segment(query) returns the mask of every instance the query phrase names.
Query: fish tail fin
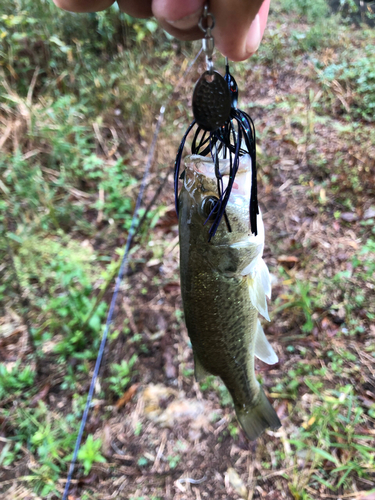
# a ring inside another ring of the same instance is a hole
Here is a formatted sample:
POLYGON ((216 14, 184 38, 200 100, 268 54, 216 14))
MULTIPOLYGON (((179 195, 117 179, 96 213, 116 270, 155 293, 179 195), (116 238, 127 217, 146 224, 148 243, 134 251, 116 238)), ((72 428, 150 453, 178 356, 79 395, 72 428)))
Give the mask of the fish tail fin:
POLYGON ((259 400, 256 406, 249 407, 243 406, 245 407, 236 406, 236 414, 239 421, 248 438, 251 440, 255 440, 262 434, 265 429, 270 428, 274 430, 278 429, 281 425, 279 418, 276 413, 276 412, 267 398, 262 388, 260 386, 259 400))

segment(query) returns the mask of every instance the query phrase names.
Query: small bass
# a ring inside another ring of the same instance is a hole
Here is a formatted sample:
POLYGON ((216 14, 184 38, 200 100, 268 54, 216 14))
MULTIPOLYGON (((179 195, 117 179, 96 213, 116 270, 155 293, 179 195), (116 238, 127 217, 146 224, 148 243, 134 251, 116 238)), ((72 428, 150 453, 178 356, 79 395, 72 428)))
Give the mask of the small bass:
MULTIPOLYGON (((209 373, 220 377, 232 396, 238 420, 250 440, 254 440, 267 428, 276 429, 281 426, 280 420, 255 377, 254 368, 254 356, 271 365, 279 361, 276 354, 266 338, 258 318, 258 312, 269 320, 266 298, 272 293, 268 269, 262 257, 264 245, 264 227, 260 213, 257 220, 258 236, 251 235, 249 219, 249 202, 251 183, 251 158, 247 155, 242 157, 226 210, 231 229, 230 233, 223 218, 214 237, 209 241, 209 229, 215 216, 215 207, 218 199, 214 163, 210 158, 190 154, 185 160, 185 168, 179 202, 180 266, 181 288, 186 325, 193 349, 196 381, 200 380, 209 373)), ((228 182, 229 160, 221 159, 219 166, 225 188, 228 182)))

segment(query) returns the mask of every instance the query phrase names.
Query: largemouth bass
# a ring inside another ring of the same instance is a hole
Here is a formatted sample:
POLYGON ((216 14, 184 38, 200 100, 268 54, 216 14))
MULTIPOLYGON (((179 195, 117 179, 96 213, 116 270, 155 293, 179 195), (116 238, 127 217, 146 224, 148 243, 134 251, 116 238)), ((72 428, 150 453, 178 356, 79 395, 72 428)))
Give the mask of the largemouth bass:
MULTIPOLYGON (((270 297, 271 287, 268 269, 262 257, 264 244, 264 228, 261 214, 257 218, 258 236, 251 235, 249 220, 249 196, 251 185, 251 158, 247 155, 242 157, 226 210, 232 232, 228 231, 226 223, 222 220, 215 235, 210 242, 208 232, 213 219, 217 200, 217 180, 214 173, 214 165, 210 158, 194 155, 186 157, 183 185, 179 197, 180 264, 181 288, 186 323, 194 354, 195 376, 198 381, 208 374, 220 377, 232 396, 238 420, 250 440, 254 440, 267 428, 276 429, 281 426, 280 420, 255 377, 254 366, 254 355, 270 365, 279 361, 276 354, 266 338, 258 318, 258 312, 269 320, 266 297, 270 297)), ((219 168, 223 178, 224 190, 228 182, 229 160, 221 159, 219 168)))

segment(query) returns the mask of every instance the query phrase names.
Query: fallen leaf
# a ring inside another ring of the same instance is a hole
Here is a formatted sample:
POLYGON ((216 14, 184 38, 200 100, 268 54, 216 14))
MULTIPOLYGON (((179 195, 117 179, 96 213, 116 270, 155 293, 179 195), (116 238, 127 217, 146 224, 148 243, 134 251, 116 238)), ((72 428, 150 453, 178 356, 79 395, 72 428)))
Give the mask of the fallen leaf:
POLYGON ((348 244, 350 246, 356 250, 358 249, 358 245, 356 241, 349 241, 348 244))
POLYGON ((284 255, 282 255, 277 258, 278 262, 283 263, 281 262, 291 263, 295 263, 299 262, 299 258, 295 256, 289 255, 291 256, 284 255))
POLYGON ((157 417, 163 410, 161 407, 162 402, 166 400, 173 395, 177 396, 178 393, 172 389, 165 386, 161 384, 149 384, 144 390, 141 396, 144 402, 144 410, 147 416, 152 420, 156 419, 157 417))
POLYGON ((115 406, 118 410, 120 408, 129 402, 134 396, 138 387, 139 387, 139 384, 133 384, 123 395, 116 403, 115 406))
MULTIPOLYGON (((78 484, 80 485, 85 484, 89 484, 93 483, 97 478, 97 476, 95 473, 91 473, 89 476, 85 477, 80 477, 78 480, 78 484)), ((78 500, 78 498, 76 499, 78 500)))
MULTIPOLYGON (((374 401, 373 399, 369 399, 362 396, 359 396, 359 399, 362 401, 362 405, 368 408, 372 408, 374 405, 374 401)), ((369 392, 368 390, 367 392, 369 392)))
POLYGON ((146 265, 148 266, 146 267, 152 267, 157 266, 162 264, 162 260, 158 259, 152 259, 148 261, 146 265))
POLYGON ((287 411, 287 401, 284 400, 281 404, 278 405, 276 411, 279 418, 280 419, 281 419, 286 415, 287 411))
POLYGON ((328 337, 332 337, 336 335, 339 329, 339 326, 332 322, 329 318, 325 317, 322 320, 320 325, 323 330, 325 330, 328 337))
POLYGON ((3 323, 4 318, 0 318, 0 345, 5 346, 11 344, 15 344, 18 340, 20 335, 26 331, 26 327, 17 323, 13 322, 9 322, 3 323))
POLYGON ((277 260, 278 262, 289 269, 293 268, 299 261, 299 258, 295 256, 291 255, 282 255, 277 258, 277 260))
POLYGON ((167 293, 173 292, 175 290, 180 288, 180 283, 176 281, 177 282, 171 282, 167 283, 163 286, 163 290, 167 293))

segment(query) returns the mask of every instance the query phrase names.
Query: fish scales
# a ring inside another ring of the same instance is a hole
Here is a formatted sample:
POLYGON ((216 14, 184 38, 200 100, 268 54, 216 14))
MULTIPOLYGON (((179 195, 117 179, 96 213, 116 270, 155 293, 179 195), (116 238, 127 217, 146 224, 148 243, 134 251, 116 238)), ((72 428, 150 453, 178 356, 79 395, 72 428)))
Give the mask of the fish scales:
MULTIPOLYGON (((258 344, 266 350, 265 358, 274 362, 277 358, 271 347, 266 341, 258 319, 258 312, 265 305, 265 293, 258 281, 269 277, 267 268, 261 262, 264 235, 262 221, 258 224, 261 230, 257 237, 250 235, 248 209, 251 175, 251 166, 248 159, 237 174, 238 182, 232 192, 226 211, 230 221, 232 232, 228 230, 223 220, 214 237, 209 243, 210 222, 204 224, 210 209, 205 214, 204 204, 209 198, 217 196, 216 179, 213 174, 213 166, 207 158, 193 155, 186 159, 184 182, 179 199, 180 257, 181 288, 186 325, 194 353, 196 379, 201 379, 208 373, 221 378, 231 394, 239 421, 250 439, 255 439, 267 427, 276 428, 280 426, 279 419, 256 379, 254 371, 254 351, 258 344)), ((221 160, 220 167, 223 171, 224 183, 227 161, 221 160)))
MULTIPOLYGON (((246 400, 251 379, 248 372, 253 370, 254 366, 252 357, 247 355, 248 346, 252 343, 258 316, 257 310, 250 305, 248 287, 246 278, 225 278, 211 272, 201 272, 194 273, 194 266, 190 272, 191 280, 187 280, 186 284, 191 289, 190 293, 183 292, 183 301, 187 304, 185 314, 188 331, 194 348, 194 352, 205 369, 212 374, 221 377, 237 402, 246 400)), ((199 257, 192 256, 191 262, 197 262, 199 257)))

